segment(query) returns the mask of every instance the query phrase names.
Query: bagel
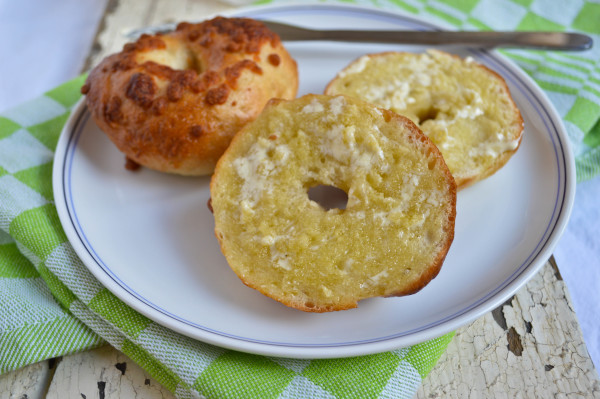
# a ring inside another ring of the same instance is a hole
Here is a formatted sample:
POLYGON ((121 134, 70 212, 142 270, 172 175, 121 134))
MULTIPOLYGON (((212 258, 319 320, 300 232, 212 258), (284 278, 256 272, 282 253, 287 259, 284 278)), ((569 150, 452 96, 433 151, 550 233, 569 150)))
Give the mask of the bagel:
POLYGON ((454 180, 437 148, 409 119, 354 98, 342 96, 307 95, 293 101, 271 100, 258 118, 240 131, 218 163, 210 185, 216 237, 231 268, 246 285, 290 307, 310 312, 324 312, 354 308, 361 299, 380 296, 401 296, 417 292, 438 274, 454 236, 456 208, 456 188, 454 180), (321 185, 335 187, 347 193, 347 206, 327 209, 309 197, 308 190, 321 185))
POLYGON ((270 98, 277 97, 290 99, 295 97, 298 85, 297 65, 285 48, 276 34, 265 27, 261 22, 249 19, 218 17, 198 24, 180 23, 174 32, 154 35, 142 35, 136 42, 126 44, 121 52, 107 57, 92 70, 82 88, 90 112, 97 124, 129 160, 155 170, 185 175, 202 175, 212 173, 216 162, 239 129, 257 116, 270 98))
POLYGON ((357 59, 340 72, 326 87, 325 93, 330 95, 343 94, 354 96, 408 117, 438 146, 460 189, 489 176, 501 168, 517 150, 521 142, 523 130, 523 120, 503 78, 498 74, 468 57, 464 59, 441 51, 430 50, 425 53, 390 52, 366 55, 357 59))

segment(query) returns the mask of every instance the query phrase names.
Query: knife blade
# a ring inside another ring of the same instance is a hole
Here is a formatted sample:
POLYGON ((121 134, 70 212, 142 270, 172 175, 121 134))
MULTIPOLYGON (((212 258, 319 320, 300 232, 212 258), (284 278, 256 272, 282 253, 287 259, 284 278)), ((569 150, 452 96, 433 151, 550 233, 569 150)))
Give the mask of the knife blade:
POLYGON ((570 51, 580 51, 590 49, 593 44, 592 38, 586 35, 577 33, 559 32, 521 31, 517 32, 507 31, 407 31, 397 30, 393 31, 385 30, 317 30, 271 21, 262 21, 267 27, 277 33, 283 41, 339 41, 365 43, 386 43, 424 45, 461 45, 491 48, 498 47, 511 47, 535 49, 570 51))
MULTIPOLYGON (((421 31, 399 30, 322 30, 302 27, 285 23, 266 20, 262 22, 270 29, 277 33, 283 41, 336 41, 360 43, 402 44, 415 45, 458 45, 488 48, 495 48, 499 47, 564 51, 581 51, 590 49, 593 45, 593 40, 590 36, 578 33, 543 31, 421 31)), ((166 33, 175 30, 175 24, 167 24, 159 26, 134 30, 126 34, 127 38, 134 40, 143 34, 166 33)))

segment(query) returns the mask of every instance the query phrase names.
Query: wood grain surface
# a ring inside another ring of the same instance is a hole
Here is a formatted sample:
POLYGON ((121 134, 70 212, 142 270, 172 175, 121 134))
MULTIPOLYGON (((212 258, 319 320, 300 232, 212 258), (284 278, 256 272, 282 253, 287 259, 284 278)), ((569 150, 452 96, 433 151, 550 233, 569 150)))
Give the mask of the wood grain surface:
MULTIPOLYGON (((535 277, 506 303, 467 326, 460 328, 447 350, 420 388, 415 397, 423 398, 600 398, 600 380, 588 353, 565 285, 556 266, 551 259, 535 277)), ((108 346, 97 349, 43 362, 0 376, 0 398, 85 398, 174 398, 128 357, 108 346)), ((201 20, 209 16, 232 9, 229 5, 215 1, 174 0, 162 1, 110 0, 95 41, 91 46, 86 68, 94 65, 106 55, 120 49, 127 40, 126 33, 138 28, 184 20, 201 20)))

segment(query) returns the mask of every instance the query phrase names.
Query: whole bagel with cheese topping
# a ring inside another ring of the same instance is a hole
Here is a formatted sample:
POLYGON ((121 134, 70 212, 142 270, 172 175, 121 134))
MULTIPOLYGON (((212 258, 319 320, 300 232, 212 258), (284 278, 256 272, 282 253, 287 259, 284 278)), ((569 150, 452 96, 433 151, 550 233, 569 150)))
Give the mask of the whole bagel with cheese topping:
POLYGON ((121 52, 108 57, 92 70, 82 90, 87 97, 87 104, 95 121, 129 160, 155 170, 185 175, 204 175, 212 172, 217 161, 237 132, 260 113, 267 101, 274 97, 290 99, 295 97, 298 85, 297 65, 285 48, 276 34, 265 27, 261 22, 245 18, 231 18, 218 17, 198 24, 180 23, 174 32, 154 35, 142 35, 136 42, 126 44, 121 52))

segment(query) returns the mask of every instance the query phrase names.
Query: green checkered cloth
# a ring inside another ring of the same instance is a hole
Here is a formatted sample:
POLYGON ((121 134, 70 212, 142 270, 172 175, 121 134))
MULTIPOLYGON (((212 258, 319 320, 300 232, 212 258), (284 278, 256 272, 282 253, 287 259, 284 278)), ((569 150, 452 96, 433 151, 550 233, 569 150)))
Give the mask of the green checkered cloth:
MULTIPOLYGON (((38 361, 96 347, 107 342, 133 359, 166 388, 183 398, 201 395, 211 398, 288 398, 292 397, 335 398, 411 398, 453 337, 453 333, 421 344, 384 353, 344 359, 312 360, 273 358, 235 352, 196 341, 164 328, 129 308, 106 289, 92 276, 75 254, 62 229, 54 206, 51 182, 53 152, 61 130, 73 106, 79 98, 79 89, 84 80, 80 77, 61 86, 32 101, 0 114, 0 374, 38 361)), ((565 122, 576 158, 578 180, 588 179, 600 173, 600 54, 598 48, 581 54, 511 50, 505 52, 536 80, 550 98, 565 122)), ((410 0, 373 0, 360 3, 410 12, 461 29, 530 29, 577 30, 591 34, 596 42, 600 43, 600 4, 581 0, 561 1, 519 0, 499 2, 490 0, 432 1, 410 0)))

